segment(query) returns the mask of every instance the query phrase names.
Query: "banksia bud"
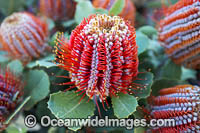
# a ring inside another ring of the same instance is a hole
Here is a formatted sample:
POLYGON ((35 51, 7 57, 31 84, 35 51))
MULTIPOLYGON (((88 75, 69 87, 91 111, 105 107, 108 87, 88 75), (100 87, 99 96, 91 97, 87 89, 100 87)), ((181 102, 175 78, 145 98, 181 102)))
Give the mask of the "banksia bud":
MULTIPOLYGON (((132 1, 130 0, 125 0, 125 5, 122 11, 119 15, 121 17, 130 22, 131 22, 132 25, 134 25, 135 17, 135 7, 132 1)), ((110 10, 112 6, 116 1, 117 0, 93 0, 93 5, 97 8, 103 8, 109 10, 110 10)))
POLYGON ((166 17, 162 20, 160 22, 159 35, 159 39, 162 43, 162 44, 165 48, 166 52, 172 59, 176 64, 180 64, 186 67, 195 69, 199 69, 200 67, 200 55, 199 57, 200 49, 200 43, 199 45, 200 38, 200 34, 199 30, 200 20, 199 15, 200 17, 200 4, 199 0, 180 0, 174 5, 173 5, 166 10, 166 17))
POLYGON ((200 88, 196 86, 188 85, 180 85, 171 88, 161 89, 159 93, 160 95, 156 97, 150 97, 149 101, 150 101, 151 110, 151 114, 150 114, 152 119, 173 119, 175 125, 173 126, 166 125, 162 127, 153 127, 152 132, 161 133, 165 133, 170 132, 175 133, 175 132, 179 133, 186 132, 193 132, 200 131, 200 88))
POLYGON ((7 124, 6 126, 4 123, 9 116, 14 111, 21 100, 21 98, 23 94, 23 89, 24 85, 20 80, 20 79, 13 74, 8 70, 4 71, 6 72, 1 72, 0 75, 0 131, 1 131, 6 128, 7 124))
MULTIPOLYGON (((81 94, 87 95, 91 99, 98 97, 101 101, 105 101, 108 96, 116 95, 116 93, 121 92, 125 93, 135 77, 137 76, 138 72, 138 66, 137 47, 136 43, 135 38, 136 37, 134 28, 131 26, 121 18, 117 16, 112 17, 105 15, 93 15, 88 18, 83 20, 80 25, 78 25, 71 35, 70 41, 68 42, 63 39, 59 39, 59 36, 57 46, 55 51, 57 55, 56 61, 58 62, 60 67, 70 72, 70 76, 72 81, 78 89, 77 92, 81 92, 81 94)), ((69 84, 68 82, 63 84, 69 84)))
POLYGON ((40 12, 44 15, 56 21, 57 20, 66 20, 71 19, 73 18, 75 13, 76 3, 75 4, 74 0, 40 0, 40 12))
POLYGON ((2 44, 3 50, 7 51, 10 56, 15 59, 19 59, 23 61, 28 61, 34 58, 37 58, 44 54, 45 50, 49 49, 47 42, 48 29, 46 24, 42 22, 36 17, 29 13, 23 12, 19 12, 21 13, 15 13, 10 16, 7 17, 2 23, 0 29, 0 43, 2 44))

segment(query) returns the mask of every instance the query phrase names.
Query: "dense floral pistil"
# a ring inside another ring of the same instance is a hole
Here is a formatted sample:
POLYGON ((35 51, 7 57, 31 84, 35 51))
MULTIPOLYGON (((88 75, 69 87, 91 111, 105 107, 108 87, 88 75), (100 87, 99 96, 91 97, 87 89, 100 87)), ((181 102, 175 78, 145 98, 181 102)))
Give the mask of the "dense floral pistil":
POLYGON ((167 123, 162 127, 153 127, 151 131, 158 133, 158 132, 162 133, 163 132, 175 132, 179 133, 186 132, 193 132, 200 131, 200 111, 199 113, 200 107, 200 89, 198 86, 186 85, 179 85, 181 86, 176 86, 171 88, 161 89, 159 93, 160 95, 156 97, 150 97, 149 102, 150 100, 151 110, 151 114, 150 114, 152 119, 161 119, 165 120, 166 119, 170 119, 175 120, 171 123, 167 123))
POLYGON ((199 31, 200 27, 200 17, 199 19, 200 13, 200 4, 199 0, 180 0, 174 5, 173 5, 167 9, 166 16, 160 23, 159 35, 159 39, 162 43, 165 48, 166 52, 173 60, 176 64, 180 64, 190 68, 200 68, 200 54, 199 56, 200 51, 200 47, 199 43, 200 39, 200 35, 199 31))
POLYGON ((126 92, 132 81, 136 77, 138 73, 138 67, 137 46, 135 40, 135 31, 133 27, 132 27, 120 17, 116 16, 111 17, 106 15, 93 15, 88 18, 83 20, 81 24, 72 32, 71 37, 69 42, 67 42, 63 39, 58 39, 58 43, 56 48, 57 58, 57 62, 60 62, 59 66, 65 69, 70 71, 72 81, 78 89, 78 91, 86 95, 83 96, 88 95, 90 99, 98 97, 101 101, 105 101, 107 96, 115 95, 119 92, 126 92))

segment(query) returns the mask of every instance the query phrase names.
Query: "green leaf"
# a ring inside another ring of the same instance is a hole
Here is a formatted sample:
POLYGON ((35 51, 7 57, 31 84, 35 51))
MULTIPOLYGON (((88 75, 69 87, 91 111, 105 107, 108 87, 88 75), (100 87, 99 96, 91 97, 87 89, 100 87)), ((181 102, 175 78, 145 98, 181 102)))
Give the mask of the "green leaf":
POLYGON ((166 88, 173 87, 177 85, 184 84, 184 83, 178 80, 171 79, 167 79, 163 78, 163 79, 156 80, 153 84, 151 88, 152 88, 152 94, 156 96, 159 95, 159 90, 166 88))
POLYGON ((116 15, 120 14, 122 11, 125 5, 125 0, 116 0, 112 7, 111 8, 109 12, 110 14, 115 16, 116 15))
POLYGON ((32 70, 27 73, 26 78, 27 83, 24 90, 25 90, 25 95, 27 96, 31 96, 31 98, 26 107, 24 108, 27 110, 28 110, 33 107, 36 103, 44 99, 48 95, 50 90, 49 89, 50 86, 49 77, 43 70, 32 70))
POLYGON ((153 35, 157 34, 157 31, 154 27, 150 26, 146 25, 148 26, 142 26, 140 29, 139 27, 139 31, 148 36, 148 37, 152 37, 153 35))
POLYGON ((100 14, 107 14, 108 16, 108 10, 106 10, 102 8, 95 8, 95 13, 100 14))
POLYGON ((175 79, 179 80, 181 77, 181 72, 182 74, 181 67, 182 66, 177 65, 173 62, 170 60, 169 60, 162 69, 161 72, 163 78, 174 79, 175 79))
POLYGON ((54 33, 52 37, 50 39, 48 44, 51 46, 55 46, 56 43, 55 42, 57 35, 59 32, 55 32, 57 33, 54 33))
POLYGON ((48 103, 47 105, 48 99, 45 99, 41 101, 37 104, 35 113, 38 119, 41 119, 43 115, 44 116, 49 116, 51 119, 56 118, 54 116, 48 108, 48 103))
POLYGON ((26 128, 22 128, 17 125, 12 125, 14 124, 10 125, 6 128, 5 132, 8 133, 27 133, 27 129, 26 128))
POLYGON ((95 13, 95 9, 91 3, 90 1, 86 0, 81 0, 77 2, 76 10, 75 15, 75 20, 78 24, 82 22, 82 20, 90 15, 95 13))
POLYGON ((46 19, 48 25, 48 29, 49 31, 53 30, 53 29, 55 26, 55 24, 53 20, 49 18, 46 19))
POLYGON ((3 123, 7 125, 8 124, 9 124, 12 119, 16 116, 19 111, 21 111, 21 110, 24 106, 30 99, 31 97, 30 96, 24 99, 24 100, 17 108, 9 117, 9 118, 3 123))
POLYGON ((28 64, 27 65, 28 68, 40 67, 44 67, 48 68, 56 66, 55 62, 54 64, 53 62, 54 58, 55 58, 53 54, 51 55, 50 55, 46 57, 45 57, 42 59, 31 62, 28 64))
POLYGON ((133 112, 134 118, 139 119, 143 119, 144 117, 144 112, 140 106, 139 105, 134 113, 133 112))
MULTIPOLYGON (((88 118, 88 116, 90 116, 94 115, 95 106, 93 102, 90 100, 88 103, 88 97, 84 97, 80 102, 80 100, 82 96, 78 96, 75 92, 71 91, 66 91, 68 92, 60 92, 54 93, 50 95, 50 98, 48 102, 48 107, 51 111, 56 117, 57 118, 63 118, 61 119, 70 118, 88 118)), ((69 127, 70 129, 75 131, 81 128, 82 127, 69 127)))
POLYGON ((194 78, 196 78, 196 74, 197 72, 195 70, 189 69, 182 67, 182 71, 181 80, 185 81, 186 80, 190 78, 196 79, 194 78))
POLYGON ((143 127, 136 127, 138 128, 134 128, 134 133, 146 133, 146 130, 148 130, 143 127))
POLYGON ((136 42, 138 46, 138 55, 139 55, 145 51, 145 49, 146 51, 149 46, 149 38, 144 34, 140 32, 136 32, 136 42))
POLYGON ((22 9, 25 4, 25 0, 0 0, 0 9, 5 15, 9 15, 14 12, 19 11, 22 9))
MULTIPOLYGON (((9 61, 10 59, 7 52, 4 51, 0 51, 0 63, 5 63, 9 61)), ((2 48, 1 43, 0 44, 0 48, 2 48)))
POLYGON ((43 60, 39 61, 41 60, 37 61, 36 60, 36 65, 42 67, 44 67, 48 68, 56 66, 56 64, 52 62, 46 61, 41 61, 43 60))
POLYGON ((75 24, 76 21, 73 19, 71 20, 70 20, 62 22, 62 25, 65 27, 70 27, 75 24))
POLYGON ((141 72, 143 73, 139 73, 137 77, 139 79, 132 82, 136 84, 132 85, 132 87, 135 88, 131 90, 133 91, 132 94, 133 95, 136 97, 139 97, 139 99, 142 98, 146 98, 150 95, 151 91, 151 87, 153 83, 153 77, 154 77, 152 73, 150 72, 141 72))
POLYGON ((112 97, 112 106, 114 111, 114 115, 118 118, 128 118, 128 116, 130 116, 135 110, 136 112, 136 108, 138 105, 137 101, 135 97, 127 94, 120 93, 118 97, 112 97))
POLYGON ((21 74, 22 74, 24 68, 22 64, 19 60, 15 60, 13 61, 8 64, 8 68, 14 73, 18 75, 21 74))

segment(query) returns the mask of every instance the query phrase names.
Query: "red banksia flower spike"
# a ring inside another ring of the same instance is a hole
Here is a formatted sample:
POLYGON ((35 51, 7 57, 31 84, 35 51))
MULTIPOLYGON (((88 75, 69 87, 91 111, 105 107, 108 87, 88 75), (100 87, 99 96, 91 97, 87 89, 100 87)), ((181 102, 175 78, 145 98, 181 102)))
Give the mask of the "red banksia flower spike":
MULTIPOLYGON (((120 17, 124 18, 124 19, 129 21, 132 25, 134 25, 135 19, 135 13, 136 11, 135 6, 131 0, 125 0, 125 5, 122 11, 119 15, 120 17)), ((116 1, 117 0, 93 0, 93 5, 97 8, 103 8, 109 10, 110 10, 113 5, 116 1)))
POLYGON ((175 132, 193 132, 200 131, 200 89, 198 86, 186 85, 179 85, 174 87, 163 89, 159 91, 159 96, 155 97, 150 97, 149 100, 151 111, 150 115, 152 119, 173 119, 175 124, 174 126, 166 125, 162 127, 154 127, 150 130, 153 132, 170 132, 168 131, 175 132))
POLYGON ((6 69, 6 71, 2 71, 1 69, 0 76, 0 131, 4 130, 4 129, 8 126, 4 124, 4 123, 9 116, 15 109, 21 100, 23 95, 24 82, 23 84, 22 82, 19 77, 18 77, 9 71, 9 69, 6 69))
POLYGON ((0 42, 2 45, 2 49, 8 52, 8 53, 11 57, 15 59, 19 59, 24 62, 30 61, 31 60, 35 58, 38 58, 45 53, 46 50, 50 50, 50 48, 47 43, 48 31, 47 24, 43 22, 38 18, 29 13, 25 12, 20 12, 18 13, 14 13, 6 18, 2 23, 0 29, 0 42))
POLYGON ((200 60, 199 55, 200 51, 199 44, 199 39, 200 37, 199 32, 200 18, 199 20, 200 12, 200 1, 198 0, 179 0, 177 3, 171 6, 166 10, 164 19, 160 21, 159 26, 159 39, 164 47, 166 52, 171 59, 177 64, 179 64, 189 68, 198 69, 200 68, 200 60))
POLYGON ((72 19, 74 17, 76 6, 76 2, 73 0, 40 0, 39 2, 40 12, 44 15, 54 20, 54 21, 67 20, 72 19))
POLYGON ((58 37, 55 49, 56 57, 56 61, 61 68, 70 72, 71 82, 65 84, 72 84, 72 87, 77 86, 77 93, 83 94, 83 97, 87 95, 89 99, 93 99, 97 104, 96 100, 100 100, 105 108, 104 101, 108 107, 108 104, 106 98, 109 96, 116 96, 116 94, 120 92, 127 93, 129 87, 132 83, 133 79, 137 77, 138 71, 138 64, 137 47, 136 43, 135 38, 136 37, 134 28, 121 18, 117 16, 112 17, 105 15, 93 15, 83 20, 72 32, 71 35, 70 40, 67 40, 61 35, 58 37))

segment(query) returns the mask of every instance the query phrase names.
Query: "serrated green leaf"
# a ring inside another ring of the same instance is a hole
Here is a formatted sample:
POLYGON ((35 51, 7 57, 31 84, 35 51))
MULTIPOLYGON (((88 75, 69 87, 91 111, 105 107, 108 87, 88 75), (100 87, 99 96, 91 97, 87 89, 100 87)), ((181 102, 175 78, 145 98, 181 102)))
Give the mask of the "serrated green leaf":
MULTIPOLYGON (((50 95, 50 98, 48 102, 48 107, 51 111, 56 117, 57 118, 63 118, 61 119, 70 118, 86 118, 89 116, 95 115, 94 114, 95 106, 93 102, 91 101, 87 102, 89 98, 85 97, 80 101, 80 100, 82 96, 78 96, 75 92, 71 91, 66 91, 68 92, 60 92, 54 93, 50 95)), ((75 131, 81 128, 82 127, 69 127, 70 129, 75 131)))
POLYGON ((27 96, 24 100, 16 109, 9 117, 4 123, 5 124, 9 124, 10 122, 16 115, 24 106, 29 100, 30 100, 31 96, 28 97, 27 96))
POLYGON ((118 118, 128 118, 129 114, 130 116, 135 110, 136 112, 136 108, 138 105, 137 101, 135 97, 127 94, 120 93, 118 97, 112 97, 112 106, 114 111, 114 115, 118 118))
POLYGON ((177 65, 173 62, 170 60, 164 65, 164 66, 161 71, 161 76, 164 78, 173 79, 177 79, 178 81, 181 77, 181 72, 182 74, 181 67, 182 66, 177 65))
POLYGON ((139 55, 145 51, 145 49, 146 51, 149 46, 149 38, 145 35, 142 33, 137 31, 136 34, 136 42, 138 46, 138 55, 139 55))
POLYGON ((133 95, 136 97, 140 98, 138 99, 142 98, 146 98, 150 95, 151 91, 151 87, 153 83, 153 77, 154 77, 152 73, 150 72, 141 72, 143 73, 139 73, 137 77, 140 80, 136 80, 132 82, 136 84, 132 85, 132 87, 135 89, 130 89, 133 91, 132 94, 133 95))
POLYGON ((184 83, 178 80, 170 79, 163 79, 165 78, 157 80, 153 83, 153 84, 151 88, 152 88, 152 94, 156 96, 159 95, 159 90, 164 89, 162 88, 167 88, 176 86, 177 85, 184 84, 184 83))
POLYGON ((33 107, 36 103, 44 99, 48 95, 50 90, 49 89, 50 86, 49 77, 43 70, 32 70, 28 72, 26 76, 26 81, 27 83, 24 90, 25 91, 25 95, 27 96, 31 96, 31 98, 27 105, 25 107, 26 110, 28 110, 33 107))
POLYGON ((18 74, 22 74, 24 68, 22 64, 19 60, 15 60, 13 61, 8 64, 8 68, 15 74, 20 75, 18 74))
POLYGON ((147 26, 141 26, 143 27, 139 28, 139 31, 148 36, 148 37, 152 37, 153 35, 157 34, 157 31, 154 27, 146 25, 147 26))
POLYGON ((82 22, 82 20, 90 15, 95 13, 95 9, 91 3, 90 1, 86 0, 81 0, 77 2, 76 10, 75 15, 75 20, 78 24, 82 22))
POLYGON ((116 0, 112 7, 111 8, 109 12, 110 14, 115 16, 116 15, 120 14, 122 11, 125 5, 125 0, 116 0))

